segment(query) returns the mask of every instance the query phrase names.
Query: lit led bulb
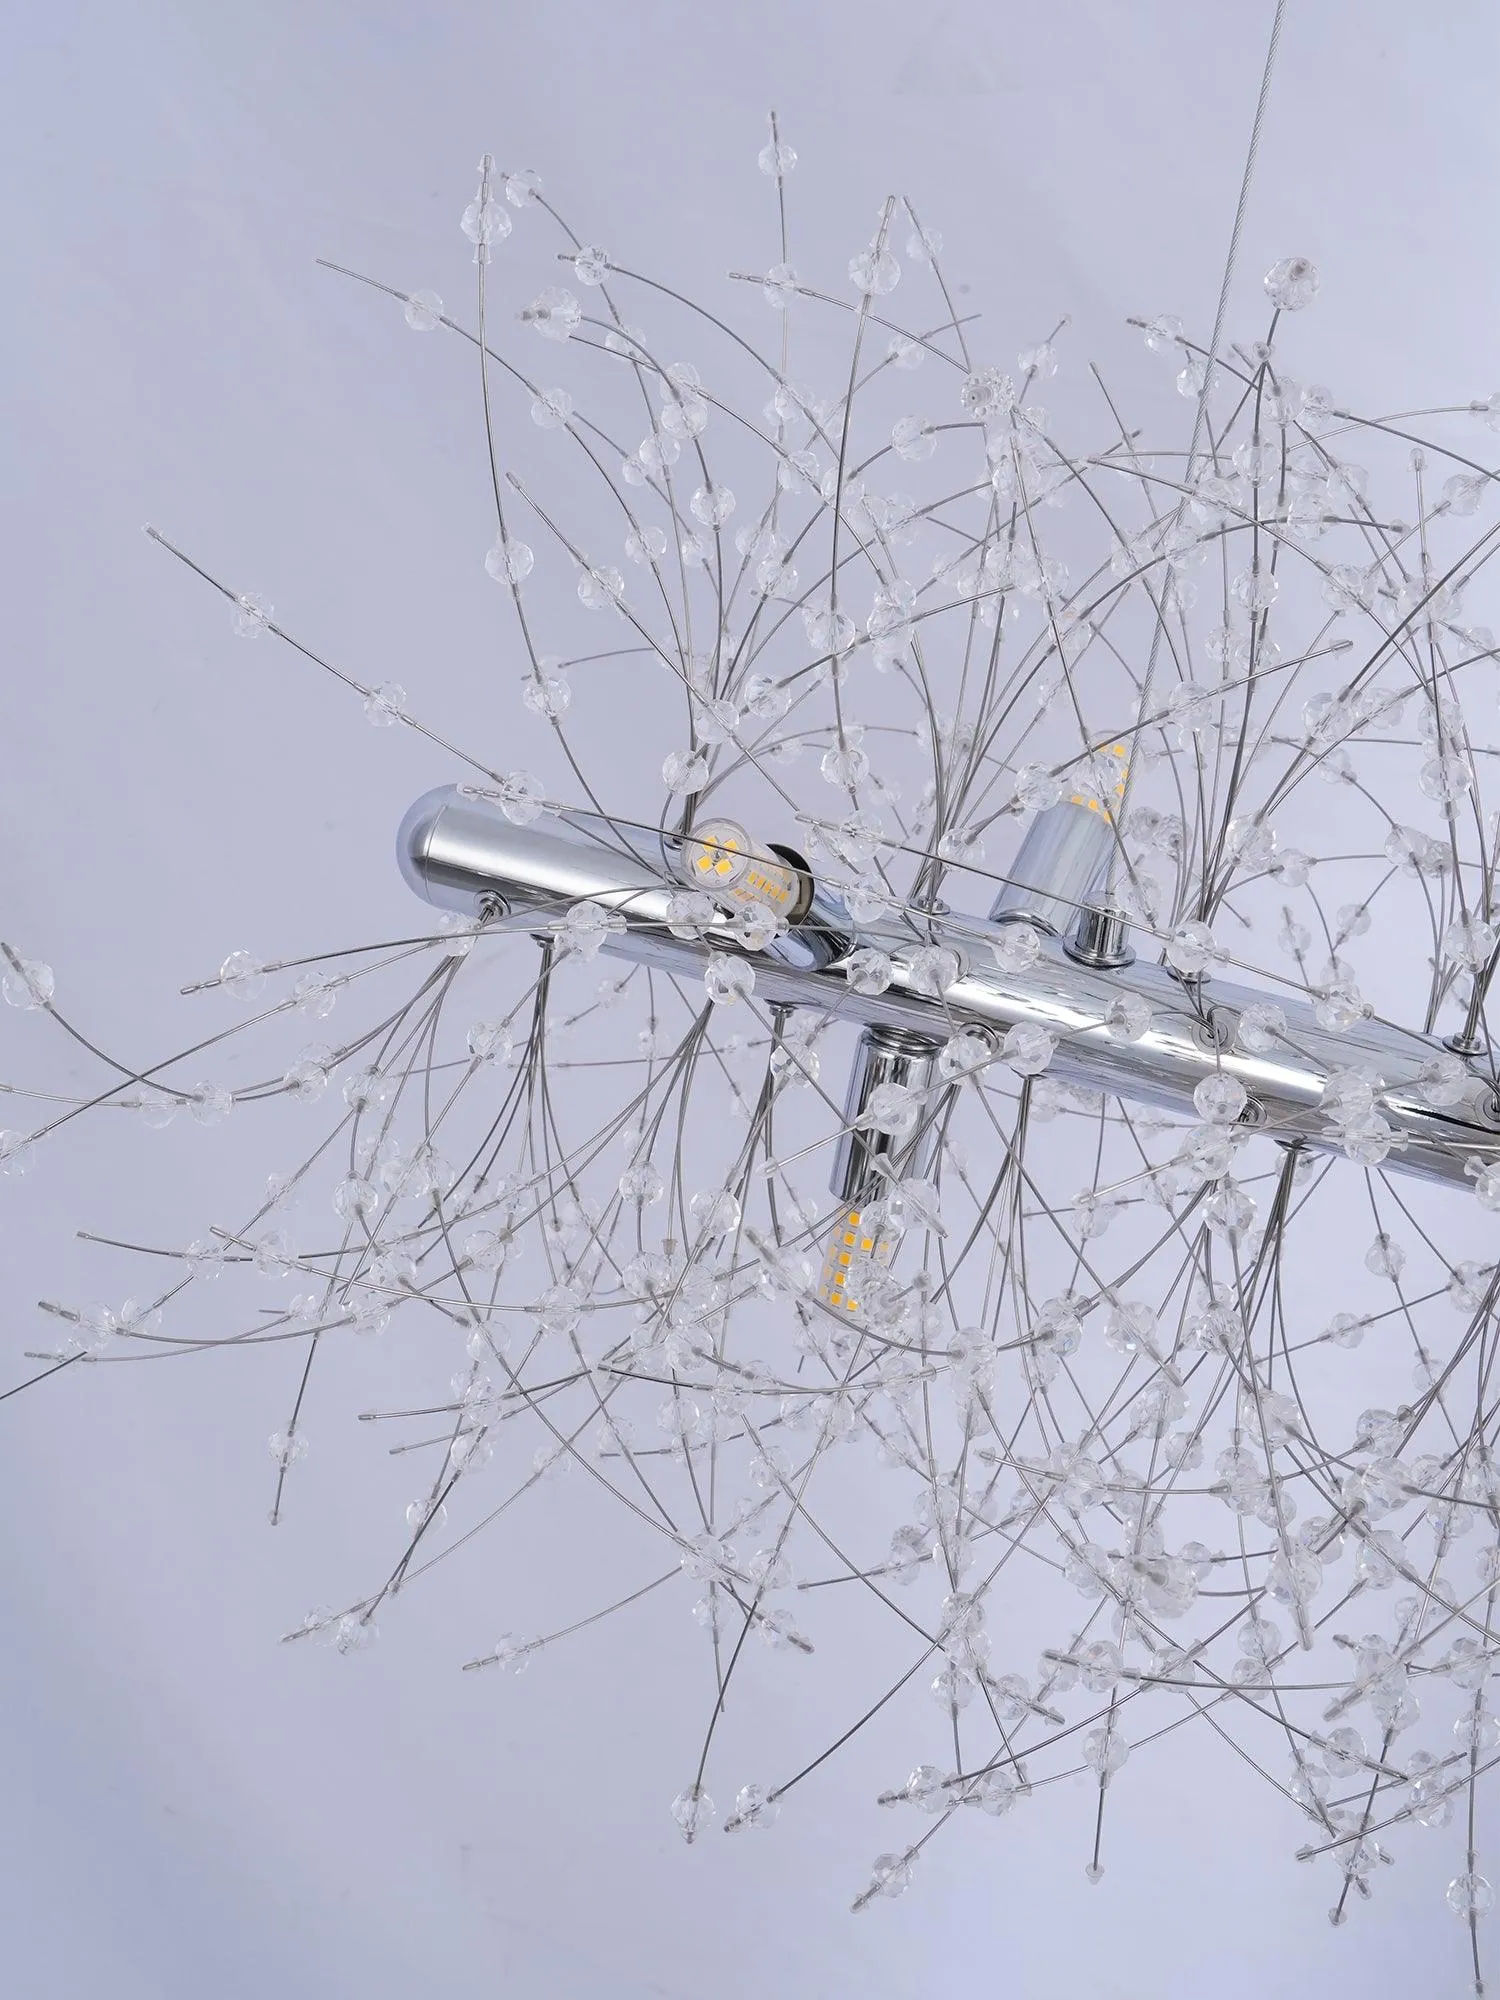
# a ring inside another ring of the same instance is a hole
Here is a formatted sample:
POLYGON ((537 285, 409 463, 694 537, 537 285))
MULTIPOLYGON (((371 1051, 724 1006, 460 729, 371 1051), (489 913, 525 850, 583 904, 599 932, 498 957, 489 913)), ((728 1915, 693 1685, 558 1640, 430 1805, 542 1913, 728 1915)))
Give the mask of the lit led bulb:
POLYGON ((851 1288, 851 1279, 857 1287, 858 1265, 867 1259, 888 1267, 899 1240, 885 1225, 885 1218, 867 1207, 848 1209, 828 1240, 820 1283, 820 1298, 830 1307, 851 1313, 858 1312, 860 1301, 851 1288))
POLYGON ((699 823, 681 845, 678 863, 680 875, 689 887, 709 893, 718 903, 743 910, 770 910, 790 926, 800 921, 812 900, 813 886, 809 873, 791 851, 757 844, 740 824, 728 818, 718 817, 699 823))
POLYGON ((936 1144, 936 1128, 928 1101, 933 1088, 939 1042, 889 1025, 866 1028, 856 1050, 845 1103, 845 1123, 831 1175, 831 1191, 846 1204, 826 1246, 819 1293, 824 1303, 842 1312, 856 1313, 861 1302, 857 1294, 859 1266, 890 1265, 902 1236, 883 1203, 894 1173, 924 1173, 936 1144))

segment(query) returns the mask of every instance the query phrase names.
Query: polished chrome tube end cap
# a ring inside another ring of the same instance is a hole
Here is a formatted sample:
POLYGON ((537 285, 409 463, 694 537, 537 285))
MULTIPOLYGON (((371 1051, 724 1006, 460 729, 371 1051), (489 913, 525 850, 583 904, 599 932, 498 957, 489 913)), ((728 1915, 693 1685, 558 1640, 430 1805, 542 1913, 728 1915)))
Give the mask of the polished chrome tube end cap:
POLYGON ((417 799, 403 817, 397 835, 396 849, 398 866, 406 885, 423 900, 439 907, 448 907, 447 903, 434 894, 427 863, 435 836, 444 814, 461 801, 457 786, 448 785, 432 789, 417 799))

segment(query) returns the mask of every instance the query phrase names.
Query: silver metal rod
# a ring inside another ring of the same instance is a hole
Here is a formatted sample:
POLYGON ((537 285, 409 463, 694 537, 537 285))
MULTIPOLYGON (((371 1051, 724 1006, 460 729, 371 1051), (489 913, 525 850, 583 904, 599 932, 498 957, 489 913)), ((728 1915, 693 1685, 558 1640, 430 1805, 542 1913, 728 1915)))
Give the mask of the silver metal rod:
MULTIPOLYGON (((1324 1029, 1307 1003, 1215 980, 1183 982, 1156 965, 1095 966, 1073 960, 1056 940, 1044 939, 1039 960, 1021 972, 1000 967, 988 947, 1001 930, 986 920, 910 915, 856 928, 835 900, 819 891, 804 922, 749 958, 755 969, 755 997, 768 1006, 806 1006, 861 1025, 891 1028, 939 1044, 966 1025, 1001 1035, 1019 1023, 1041 1025, 1059 1038, 1051 1075, 1194 1118, 1193 1089, 1215 1071, 1238 1079, 1250 1097, 1244 1123, 1275 1138, 1336 1152, 1343 1146, 1322 1100, 1335 1073, 1365 1067, 1382 1079, 1376 1108, 1398 1135, 1387 1168, 1467 1187, 1467 1163, 1500 1161, 1500 1103, 1493 1083, 1470 1064, 1460 1103, 1438 1109, 1424 1100, 1422 1073, 1447 1051, 1439 1040, 1365 1020, 1341 1034, 1324 1029), (1248 1053, 1235 1040, 1242 1011, 1271 999, 1283 1008, 1287 1029, 1269 1053, 1248 1053), (840 968, 855 947, 875 947, 893 959, 892 984, 877 995, 853 991, 840 968), (934 943, 957 953, 958 973, 937 996, 920 990, 926 969, 913 956, 934 943), (1110 1006, 1128 994, 1145 1001, 1150 1020, 1136 1040, 1119 1041, 1108 1030, 1110 1006)), ((417 801, 400 828, 399 857, 404 878, 427 902, 540 935, 578 901, 591 900, 624 914, 628 927, 607 942, 611 952, 689 979, 700 978, 711 951, 743 952, 727 921, 685 940, 667 930, 668 900, 680 890, 672 836, 623 830, 592 815, 571 814, 515 825, 496 806, 446 787, 417 801)))

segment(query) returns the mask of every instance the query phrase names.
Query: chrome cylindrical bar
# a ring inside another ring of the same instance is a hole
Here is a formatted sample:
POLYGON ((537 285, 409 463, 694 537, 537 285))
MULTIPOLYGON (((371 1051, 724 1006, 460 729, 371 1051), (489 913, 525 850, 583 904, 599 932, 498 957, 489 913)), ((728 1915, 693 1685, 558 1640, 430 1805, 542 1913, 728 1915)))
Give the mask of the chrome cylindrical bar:
MULTIPOLYGON (((1020 970, 994 961, 989 946, 998 929, 980 920, 914 915, 856 929, 839 906, 820 891, 804 923, 748 956, 755 969, 755 998, 768 1006, 807 1006, 864 1026, 892 1027, 938 1043, 967 1023, 1001 1036, 1021 1022, 1045 1027, 1058 1038, 1052 1073, 1064 1080, 1194 1117, 1194 1087, 1216 1071, 1240 1080, 1250 1098, 1245 1121, 1271 1136, 1337 1152, 1343 1145, 1324 1094, 1336 1073, 1367 1068, 1381 1080, 1375 1107, 1396 1134, 1387 1167, 1464 1187, 1469 1162, 1500 1163, 1500 1109, 1494 1083, 1470 1063, 1458 1102, 1440 1108, 1427 1100, 1423 1073, 1448 1051, 1435 1039, 1366 1019, 1342 1034, 1321 1027, 1308 1003, 1220 981, 1181 982, 1157 965, 1103 966, 1079 962, 1048 938, 1036 963, 1020 970), (1272 998, 1281 1005, 1287 1024, 1268 1051, 1249 1052, 1236 1037, 1241 1013, 1272 998), (874 947, 892 959, 892 981, 879 993, 856 992, 841 967, 855 946, 874 947), (1129 996, 1144 1004, 1145 1028, 1131 1040, 1119 1040, 1114 1007, 1129 996), (936 993, 931 989, 933 944, 953 951, 958 971, 936 993)), ((742 949, 727 918, 691 938, 676 938, 667 927, 667 904, 678 889, 677 868, 666 836, 625 832, 593 816, 569 815, 514 826, 495 805, 448 790, 420 799, 403 823, 399 856, 405 878, 428 902, 536 933, 578 901, 595 900, 626 915, 626 929, 608 939, 607 950, 689 979, 700 979, 708 953, 742 949)))
POLYGON ((509 912, 562 913, 579 901, 590 900, 647 924, 665 923, 667 900, 678 891, 678 844, 668 836, 639 829, 624 830, 595 815, 546 816, 517 824, 493 801, 449 785, 426 793, 407 812, 398 834, 397 859, 407 884, 430 904, 471 917, 494 914, 497 901, 509 912))

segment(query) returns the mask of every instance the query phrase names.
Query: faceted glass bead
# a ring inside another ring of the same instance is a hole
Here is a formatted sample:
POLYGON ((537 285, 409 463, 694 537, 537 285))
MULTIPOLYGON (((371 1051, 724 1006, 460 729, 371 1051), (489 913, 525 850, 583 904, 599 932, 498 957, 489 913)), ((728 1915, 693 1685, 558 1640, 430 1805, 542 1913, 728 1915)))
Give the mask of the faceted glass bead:
POLYGON ((268 1450, 273 1462, 284 1470, 301 1461, 307 1454, 309 1447, 305 1434, 290 1428, 272 1434, 268 1441, 268 1450))
POLYGON ((365 718, 374 726, 387 727, 406 718, 406 690, 398 683, 387 681, 374 688, 364 701, 365 718))
POLYGON ((563 388, 550 388, 541 391, 533 400, 530 411, 532 422, 539 428, 546 430, 556 429, 565 425, 573 412, 573 397, 563 388))
POLYGON ((1476 512, 1484 494, 1485 480, 1472 474, 1456 474, 1444 481, 1441 490, 1441 503, 1446 512, 1456 516, 1468 516, 1476 512))
POLYGON ((553 928, 562 949, 586 961, 592 960, 610 936, 623 932, 627 927, 627 919, 621 911, 608 908, 592 900, 586 900, 573 906, 566 916, 554 923, 553 928))
POLYGON ((763 292, 767 302, 774 310, 787 311, 796 295, 798 286, 798 276, 794 267, 785 263, 777 263, 768 269, 763 282, 763 292))
POLYGON ((1399 1281, 1406 1259, 1401 1245, 1386 1232, 1380 1232, 1368 1250, 1364 1260, 1367 1269, 1376 1275, 1399 1281))
POLYGON ((733 512, 735 507, 735 496, 727 487, 719 486, 697 488, 691 499, 691 510, 696 518, 707 526, 717 528, 723 524, 733 512))
POLYGON ((1476 1872, 1460 1874, 1447 1886, 1446 1901, 1455 1914, 1465 1919, 1487 1915, 1495 1906, 1495 1889, 1486 1877, 1476 1872))
POLYGON ((225 1087, 205 1080, 187 1092, 186 1101, 193 1118, 202 1125, 211 1126, 222 1122, 228 1115, 233 1105, 233 1097, 225 1087))
POLYGON ((500 204, 492 198, 476 198, 467 205, 461 216, 461 230, 480 252, 511 234, 512 220, 500 204))
POLYGON ((947 1081, 969 1077, 982 1071, 992 1059, 993 1047, 990 1037, 982 1031, 966 1029, 953 1036, 945 1043, 938 1056, 938 1072, 947 1081))
POLYGON ((495 795, 504 817, 516 824, 530 824, 541 813, 545 792, 540 780, 531 774, 523 772, 514 772, 507 775, 495 795))
POLYGON ((681 751, 671 753, 662 764, 662 779, 669 792, 679 796, 701 791, 708 782, 709 770, 708 760, 701 751, 681 751))
POLYGON ((856 787, 868 776, 870 768, 869 757, 858 742, 847 737, 842 743, 836 742, 825 751, 821 760, 822 775, 830 783, 846 788, 856 787))
POLYGON ((907 462, 916 463, 931 458, 936 448, 937 439, 935 429, 923 419, 914 416, 899 419, 892 429, 892 445, 898 457, 907 462))
POLYGON ((873 247, 851 259, 849 266, 850 281, 866 296, 883 296, 895 289, 900 277, 900 265, 890 252, 873 247))
MULTIPOLYGON (((846 652, 855 643, 856 631, 853 621, 848 615, 829 606, 808 606, 803 613, 803 622, 809 644, 814 651, 838 654, 846 652)), ((857 741, 862 732, 858 725, 850 725, 845 733, 857 741)))
POLYGON ((758 156, 759 170, 769 178, 783 180, 795 169, 798 157, 794 148, 784 142, 765 144, 758 156))
POLYGON ((1194 1089, 1194 1103, 1201 1117, 1212 1124, 1230 1125, 1237 1121, 1244 1112, 1248 1100, 1244 1086, 1234 1077, 1220 1072, 1203 1079, 1194 1089))
POLYGON ((708 1189, 697 1192, 689 1201, 689 1214, 696 1225, 708 1236, 719 1237, 731 1235, 740 1227, 742 1212, 738 1198, 729 1189, 708 1189))
POLYGON ((1017 366, 1023 375, 1040 380, 1048 379, 1056 374, 1058 365, 1056 351, 1050 343, 1042 343, 1019 353, 1017 366))
POLYGON ((1085 1761, 1097 1774, 1101 1782, 1105 1782, 1125 1764, 1129 1754, 1129 1745, 1118 1729, 1112 1726, 1088 1732, 1084 1738, 1082 1752, 1085 1761))
POLYGON ((618 608, 625 589, 625 582, 621 573, 613 567, 584 570, 578 579, 576 596, 586 609, 599 610, 611 607, 618 608))
POLYGON ((695 1785, 679 1793, 671 1803, 671 1813, 685 1841, 690 1843, 711 1827, 717 1815, 714 1800, 700 1787, 695 1785))
POLYGON ((515 1037, 508 1024, 502 1021, 476 1023, 468 1032, 466 1042, 469 1053, 477 1061, 501 1067, 512 1061, 515 1049, 515 1037))
POLYGON ((292 986, 292 996, 300 1013, 309 1020, 325 1020, 335 1008, 342 982, 339 978, 315 969, 310 969, 299 974, 292 986))
POLYGON ((1339 1312, 1332 1317, 1325 1332, 1325 1338, 1336 1346, 1351 1348, 1357 1346, 1363 1338, 1367 1323, 1362 1317, 1346 1312, 1339 1312))
POLYGON ((380 1205, 380 1193, 371 1181, 357 1177, 347 1177, 337 1185, 333 1199, 334 1212, 344 1220, 367 1223, 373 1219, 380 1205))
POLYGON ((252 637, 266 629, 274 614, 273 607, 261 596, 255 593, 245 593, 235 599, 232 614, 232 627, 237 636, 252 637))
POLYGON ((1268 271, 1263 282, 1266 293, 1280 310, 1295 311, 1304 308, 1312 302, 1318 287, 1318 274, 1315 266, 1306 258, 1292 257, 1281 260, 1268 271))
POLYGON ((1111 1306, 1105 1316, 1104 1331, 1107 1344, 1121 1354, 1134 1354, 1144 1345, 1149 1346, 1156 1329, 1156 1312, 1145 1301, 1111 1306))
POLYGON ((517 173, 505 174, 500 178, 506 201, 513 207, 522 208, 538 200, 542 193, 542 179, 534 169, 525 169, 517 173))
POLYGON ((581 309, 575 296, 562 288, 547 287, 521 311, 520 319, 546 338, 556 341, 568 340, 577 330, 581 321, 581 309))
POLYGON ((660 1172, 650 1160, 633 1163, 619 1178, 618 1190, 622 1199, 644 1207, 661 1200, 666 1185, 660 1172))
POLYGON ((1000 1053, 1003 1060, 1019 1074, 1028 1077, 1040 1074, 1051 1062, 1056 1050, 1056 1040, 1045 1028, 1027 1023, 1018 1023, 1008 1030, 1001 1042, 1000 1053))
POLYGON ((1127 1043, 1136 1041, 1149 1030, 1152 1019, 1152 1007, 1140 994, 1126 993, 1112 999, 1105 1020, 1105 1028, 1111 1039, 1127 1043))
POLYGON ((265 975, 261 963, 246 951, 237 951, 226 958, 219 970, 219 983, 236 998, 246 1001, 254 1000, 264 991, 265 975))
POLYGON ((25 1010, 46 1007, 51 1000, 56 987, 53 969, 42 961, 18 958, 14 962, 6 957, 0 979, 0 992, 8 1005, 25 1010))
POLYGON ((894 973, 893 962, 885 952, 871 948, 858 948, 843 961, 843 970, 852 990, 863 995, 874 995, 883 992, 890 986, 894 973))
POLYGON ((1442 942, 1445 953, 1459 964, 1473 971, 1482 971, 1494 954, 1497 941, 1497 930, 1491 923, 1473 914, 1455 920, 1444 932, 1442 942))
POLYGON ((485 554, 484 565, 487 572, 494 580, 516 586, 530 574, 534 564, 534 553, 526 543, 513 539, 498 539, 493 547, 485 554))
POLYGON ((653 526, 648 526, 627 536, 625 544, 625 553, 630 561, 638 565, 651 565, 660 560, 668 545, 668 539, 664 530, 653 526))
POLYGON ((432 331, 440 324, 444 310, 443 299, 435 292, 430 290, 421 290, 408 296, 405 302, 404 315, 407 325, 417 331, 432 331))
POLYGON ((775 1823, 780 1813, 780 1800, 762 1786, 748 1783, 736 1795, 734 1813, 737 1823, 767 1829, 775 1823))
POLYGON ((910 1886, 912 1878, 912 1861, 909 1855, 885 1854, 877 1857, 872 1868, 872 1886, 876 1893, 892 1898, 901 1895, 910 1886))
POLYGON ((470 1232, 462 1243, 462 1255, 475 1269, 488 1273, 496 1272, 504 1265, 511 1248, 509 1237, 491 1228, 470 1232))
POLYGON ((937 999, 941 998, 962 974, 962 961, 957 951, 945 946, 923 946, 910 953, 906 960, 909 983, 913 992, 937 999))
POLYGON ((285 1277, 295 1260, 296 1252, 286 1231, 278 1229, 265 1232, 255 1240, 253 1247, 253 1261, 258 1274, 268 1278, 285 1277))
POLYGON ((1270 570, 1256 568, 1239 573, 1231 582, 1231 591, 1236 600, 1248 610, 1256 612, 1265 610, 1276 601, 1279 590, 1277 578, 1270 570))
POLYGON ((710 958, 704 974, 704 988, 710 1000, 717 1006, 728 1005, 739 999, 748 997, 753 990, 755 981, 754 969, 747 960, 714 953, 710 958))
POLYGON ((537 672, 527 677, 522 686, 522 698, 524 706, 533 713, 551 720, 561 717, 569 707, 572 696, 571 685, 561 673, 551 674, 537 672))

